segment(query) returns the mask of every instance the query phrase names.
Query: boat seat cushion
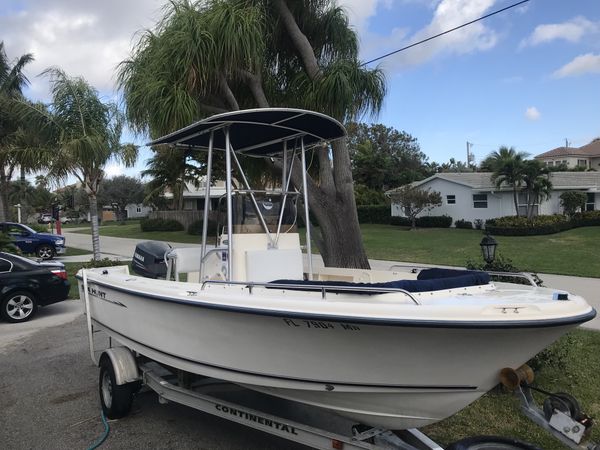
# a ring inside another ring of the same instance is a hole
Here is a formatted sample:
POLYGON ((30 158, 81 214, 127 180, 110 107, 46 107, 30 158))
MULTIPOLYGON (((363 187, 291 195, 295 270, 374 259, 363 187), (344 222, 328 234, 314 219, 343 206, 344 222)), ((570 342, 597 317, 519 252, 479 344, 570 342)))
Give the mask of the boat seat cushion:
POLYGON ((490 280, 489 276, 486 272, 463 270, 433 269, 428 269, 421 272, 416 280, 397 280, 388 282, 374 283, 357 283, 341 281, 312 281, 283 279, 272 281, 273 284, 290 285, 297 285, 288 289, 307 290, 312 290, 319 289, 325 286, 333 288, 327 291, 340 293, 348 292, 348 289, 341 289, 336 292, 335 287, 351 288, 352 293, 369 295, 387 292, 374 290, 372 288, 395 289, 401 289, 411 292, 427 292, 488 284, 490 280), (361 287, 366 289, 361 291, 361 287))

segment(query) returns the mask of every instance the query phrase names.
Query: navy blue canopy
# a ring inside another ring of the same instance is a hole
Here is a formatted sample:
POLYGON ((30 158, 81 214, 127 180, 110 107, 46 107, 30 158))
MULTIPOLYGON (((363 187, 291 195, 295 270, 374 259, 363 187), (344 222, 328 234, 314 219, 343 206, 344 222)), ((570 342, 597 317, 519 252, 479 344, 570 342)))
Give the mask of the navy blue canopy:
POLYGON ((303 138, 305 147, 324 141, 330 141, 346 136, 346 130, 338 121, 324 114, 306 110, 286 108, 260 108, 223 113, 209 117, 170 134, 153 141, 147 145, 167 144, 171 145, 198 148, 208 148, 211 131, 215 131, 213 147, 216 150, 225 150, 225 134, 224 129, 228 126, 231 145, 235 152, 251 156, 264 157, 269 157, 281 154, 286 140, 288 149, 293 148, 303 138))

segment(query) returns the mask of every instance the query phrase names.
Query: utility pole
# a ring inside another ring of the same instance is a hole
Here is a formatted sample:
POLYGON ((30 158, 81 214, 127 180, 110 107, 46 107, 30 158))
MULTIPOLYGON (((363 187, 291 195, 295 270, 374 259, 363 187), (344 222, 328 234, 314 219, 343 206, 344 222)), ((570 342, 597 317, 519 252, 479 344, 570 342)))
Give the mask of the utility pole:
POLYGON ((565 140, 565 148, 569 148, 570 143, 566 137, 565 140))

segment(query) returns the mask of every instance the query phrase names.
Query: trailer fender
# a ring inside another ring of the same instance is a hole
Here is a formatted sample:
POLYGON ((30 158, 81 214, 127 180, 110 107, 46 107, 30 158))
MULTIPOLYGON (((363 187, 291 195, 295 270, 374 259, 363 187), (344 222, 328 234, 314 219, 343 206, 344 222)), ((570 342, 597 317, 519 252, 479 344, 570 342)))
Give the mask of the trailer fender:
POLYGON ((109 358, 115 371, 115 380, 117 385, 121 385, 140 380, 138 366, 132 351, 125 347, 114 347, 108 349, 103 352, 99 360, 98 366, 104 358, 109 358))

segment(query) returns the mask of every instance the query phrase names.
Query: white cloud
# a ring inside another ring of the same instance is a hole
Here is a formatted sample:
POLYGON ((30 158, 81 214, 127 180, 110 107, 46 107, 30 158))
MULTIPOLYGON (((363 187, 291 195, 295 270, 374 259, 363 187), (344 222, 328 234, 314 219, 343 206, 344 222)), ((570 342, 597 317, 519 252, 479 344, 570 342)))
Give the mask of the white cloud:
POLYGON ((112 93, 114 86, 114 74, 116 65, 128 55, 134 33, 142 28, 152 26, 160 11, 163 0, 104 0, 100 2, 86 2, 71 0, 54 0, 50 2, 39 0, 22 0, 21 10, 0 16, 0 27, 7 54, 12 58, 29 52, 34 54, 35 61, 28 66, 26 72, 31 81, 30 96, 36 99, 48 99, 48 84, 46 79, 36 76, 50 66, 59 66, 72 76, 82 76, 95 87, 106 94, 112 93))
MULTIPOLYGON (((384 36, 372 34, 368 35, 368 42, 367 47, 363 53, 372 56, 377 56, 427 38, 475 19, 489 12, 497 0, 441 0, 436 5, 430 23, 410 36, 407 29, 403 28, 394 29, 388 36, 384 36)), ((490 49, 495 46, 498 40, 497 34, 481 22, 477 22, 436 39, 397 54, 389 58, 385 62, 386 67, 391 70, 408 67, 425 63, 437 57, 455 54, 466 54, 490 49)))
POLYGON ((561 78, 573 76, 578 76, 586 74, 600 74, 600 54, 597 55, 590 53, 578 56, 568 63, 553 73, 553 78, 561 78))
POLYGON ((119 164, 113 163, 111 163, 104 167, 105 177, 108 178, 112 178, 116 176, 123 175, 124 173, 125 167, 119 164))
POLYGON ((539 120, 541 116, 541 115, 539 111, 536 107, 532 106, 533 107, 528 107, 525 112, 525 116, 528 120, 535 121, 539 120))
POLYGON ((564 23, 552 24, 546 24, 537 26, 531 35, 522 41, 520 45, 521 47, 538 45, 561 39, 573 43, 579 42, 584 35, 600 31, 600 22, 593 22, 580 15, 564 23))

